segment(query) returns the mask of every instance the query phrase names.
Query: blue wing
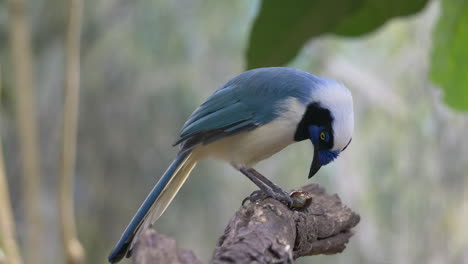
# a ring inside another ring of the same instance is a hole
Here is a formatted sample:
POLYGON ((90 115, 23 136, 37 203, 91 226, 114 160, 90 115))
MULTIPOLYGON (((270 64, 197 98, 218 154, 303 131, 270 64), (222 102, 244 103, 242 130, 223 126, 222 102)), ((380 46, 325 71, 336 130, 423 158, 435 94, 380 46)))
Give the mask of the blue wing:
POLYGON ((290 97, 295 97, 305 104, 308 99, 313 82, 317 82, 319 78, 297 69, 279 68, 262 68, 245 72, 234 78, 217 90, 191 115, 182 128, 179 139, 174 145, 182 143, 182 150, 190 149, 198 144, 207 144, 223 138, 254 129, 275 119, 283 109, 279 108, 281 102, 290 97))
POLYGON ((179 139, 176 144, 183 142, 182 149, 189 149, 198 144, 207 144, 223 138, 232 135, 250 130, 268 121, 271 117, 261 115, 244 99, 240 96, 236 85, 218 90, 212 95, 191 115, 182 128, 179 139))

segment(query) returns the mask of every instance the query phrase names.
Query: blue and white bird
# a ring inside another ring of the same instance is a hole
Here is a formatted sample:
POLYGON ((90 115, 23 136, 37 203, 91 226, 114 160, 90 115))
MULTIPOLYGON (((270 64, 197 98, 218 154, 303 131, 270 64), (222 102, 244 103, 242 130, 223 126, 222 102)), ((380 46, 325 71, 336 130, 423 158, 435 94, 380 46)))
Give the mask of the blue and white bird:
POLYGON ((353 103, 350 91, 342 84, 330 79, 321 78, 297 69, 279 67, 249 70, 235 77, 214 92, 203 104, 196 109, 185 123, 180 133, 180 137, 174 145, 180 145, 179 153, 145 200, 127 227, 108 258, 109 262, 116 263, 125 256, 129 257, 136 239, 142 231, 150 227, 164 212, 198 162, 210 158, 221 160, 230 164, 251 180, 267 195, 282 201, 291 206, 295 201, 285 192, 254 169, 254 165, 280 151, 292 143, 307 140, 313 142, 314 154, 309 174, 309 179, 323 166, 334 160, 351 142, 354 124, 353 103))

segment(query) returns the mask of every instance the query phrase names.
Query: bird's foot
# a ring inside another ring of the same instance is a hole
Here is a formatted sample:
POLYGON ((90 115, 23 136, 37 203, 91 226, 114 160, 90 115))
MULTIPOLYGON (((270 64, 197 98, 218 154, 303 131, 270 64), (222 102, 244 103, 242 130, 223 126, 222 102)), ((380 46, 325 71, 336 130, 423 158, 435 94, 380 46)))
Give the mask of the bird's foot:
POLYGON ((290 197, 290 195, 283 191, 277 192, 272 191, 266 192, 262 190, 256 190, 248 197, 247 197, 242 201, 242 205, 247 201, 254 202, 268 198, 273 198, 281 202, 287 206, 291 209, 296 209, 304 207, 305 205, 304 201, 293 196, 292 195, 296 192, 293 192, 290 197))
POLYGON ((248 201, 254 203, 258 201, 263 200, 270 197, 270 196, 263 191, 261 190, 257 190, 253 192, 248 197, 244 198, 243 202, 242 200, 242 205, 243 205, 248 201))

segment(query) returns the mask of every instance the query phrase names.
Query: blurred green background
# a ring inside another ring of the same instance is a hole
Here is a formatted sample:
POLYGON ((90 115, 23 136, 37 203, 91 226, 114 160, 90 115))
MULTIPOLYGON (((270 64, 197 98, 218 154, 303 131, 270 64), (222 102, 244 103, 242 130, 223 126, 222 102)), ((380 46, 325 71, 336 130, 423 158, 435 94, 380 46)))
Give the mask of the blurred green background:
MULTIPOLYGON (((297 263, 468 263, 468 140, 468 116, 451 108, 444 103, 443 91, 430 82, 431 55, 434 29, 442 10, 440 1, 431 1, 413 16, 391 19, 370 33, 351 37, 324 34, 307 43, 288 65, 317 75, 336 79, 346 84, 353 94, 355 107, 355 131, 352 143, 336 162, 324 168, 309 181, 307 175, 313 153, 311 144, 305 142, 293 145, 258 166, 259 170, 287 190, 313 182, 321 184, 331 193, 338 193, 345 204, 361 215, 361 221, 344 254, 302 258, 297 263)), ((177 153, 172 146, 185 119, 213 91, 230 78, 245 70, 249 34, 260 7, 260 1, 179 0, 175 1, 86 0, 85 4, 81 53, 82 65, 75 196, 78 235, 85 248, 88 263, 104 263, 109 252, 142 201, 177 153)), ((42 176, 40 210, 45 218, 44 259, 37 263, 63 263, 57 227, 56 190, 63 98, 65 1, 59 0, 28 1, 36 72, 35 78, 42 176)), ((208 261, 217 240, 244 197, 255 190, 255 186, 228 165, 207 160, 197 167, 169 208, 155 226, 158 231, 176 238, 180 247, 193 249, 202 260, 208 261)), ((7 29, 8 19, 6 2, 0 3, 0 53, 3 91, 1 97, 0 124, 6 168, 20 245, 28 234, 24 233, 18 145, 7 29)), ((468 74, 468 66, 457 70, 459 75, 468 74)), ((466 33, 468 24, 461 23, 456 26, 466 33)), ((459 89, 467 90, 466 83, 461 82, 459 89)), ((458 98, 467 99, 461 93, 458 98)))

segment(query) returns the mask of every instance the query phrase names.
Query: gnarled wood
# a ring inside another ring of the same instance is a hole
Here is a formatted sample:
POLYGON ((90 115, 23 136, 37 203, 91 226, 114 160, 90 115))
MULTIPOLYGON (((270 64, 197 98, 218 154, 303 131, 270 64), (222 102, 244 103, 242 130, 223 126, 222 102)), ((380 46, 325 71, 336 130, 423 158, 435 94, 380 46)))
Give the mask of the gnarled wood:
MULTIPOLYGON (((304 256, 323 254, 335 254, 343 251, 353 233, 351 229, 359 223, 360 217, 342 203, 337 195, 328 195, 324 189, 314 183, 300 189, 313 194, 313 200, 309 207, 301 211, 289 209, 282 203, 270 198, 253 203, 247 203, 238 210, 229 223, 215 248, 212 263, 219 264, 236 263, 293 263, 294 259, 304 256)), ((180 250, 176 248, 174 240, 158 234, 153 230, 148 230, 141 237, 134 251, 134 260, 135 264, 152 263, 182 263, 186 264, 201 263, 190 253, 192 257, 182 261, 180 250)))

